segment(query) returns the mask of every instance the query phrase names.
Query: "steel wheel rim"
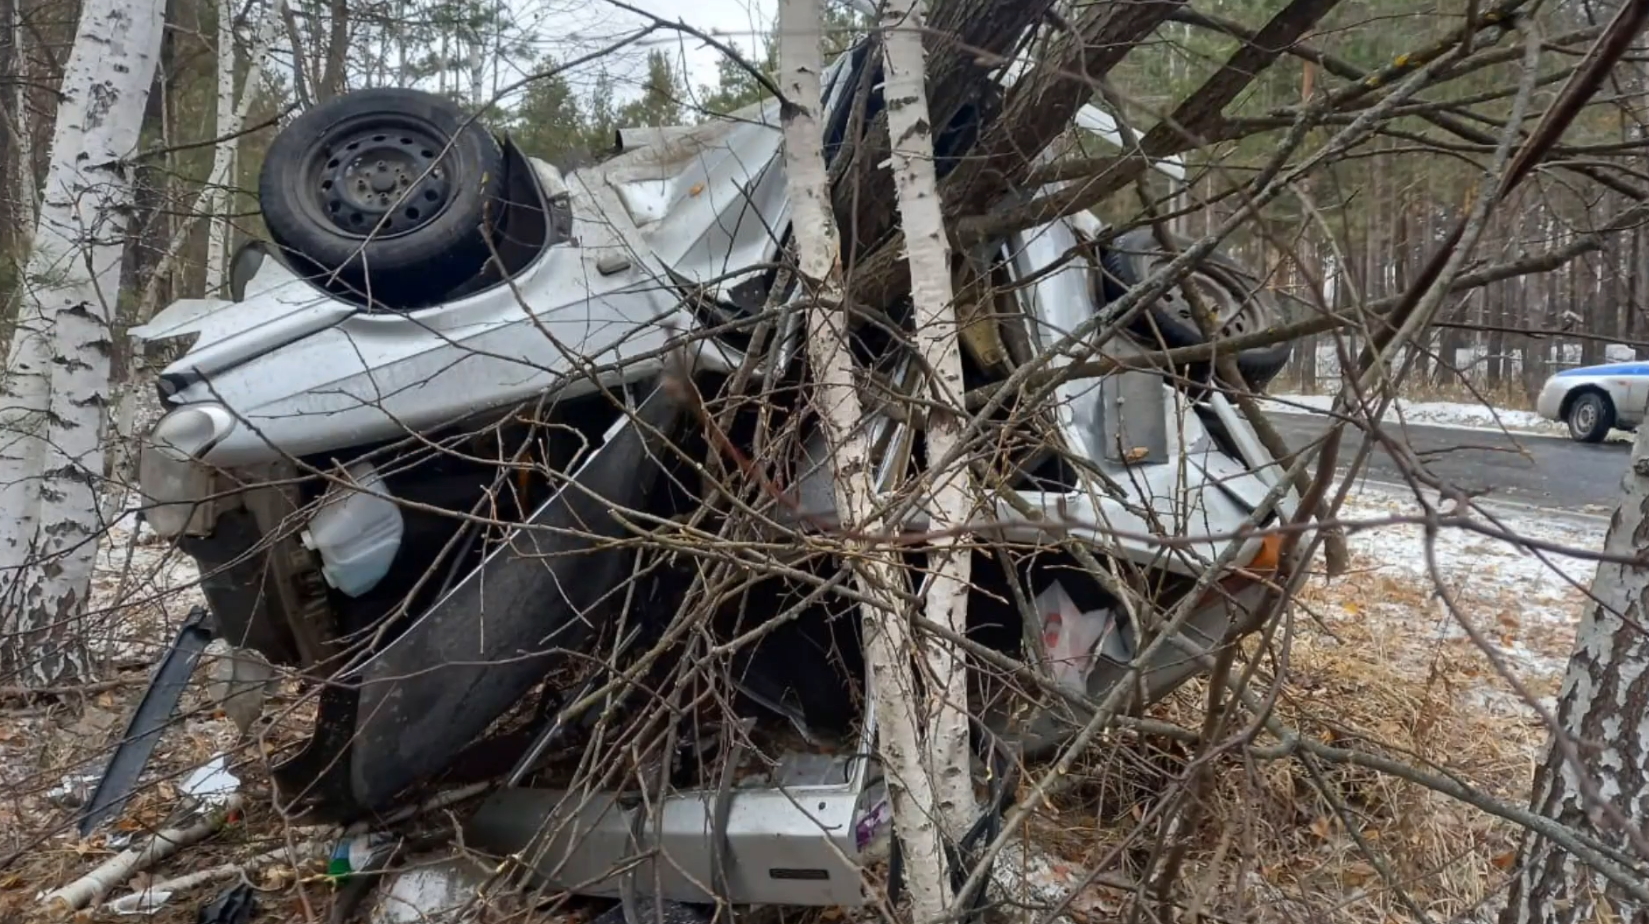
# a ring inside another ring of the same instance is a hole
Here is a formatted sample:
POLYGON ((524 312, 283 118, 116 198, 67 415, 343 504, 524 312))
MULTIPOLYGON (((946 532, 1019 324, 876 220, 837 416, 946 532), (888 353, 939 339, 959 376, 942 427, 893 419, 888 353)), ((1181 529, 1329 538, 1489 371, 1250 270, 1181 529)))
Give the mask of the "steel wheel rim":
POLYGON ((332 232, 357 240, 397 238, 427 227, 451 206, 455 192, 448 167, 440 161, 449 144, 443 133, 414 116, 370 116, 346 121, 332 127, 312 148, 302 175, 309 194, 303 198, 307 211, 332 232))
POLYGON ((1575 420, 1578 429, 1589 432, 1595 425, 1597 412, 1593 402, 1584 400, 1577 405, 1575 413, 1575 420))
MULTIPOLYGON (((1248 285, 1236 274, 1221 266, 1212 266, 1206 263, 1187 274, 1183 281, 1195 289, 1203 302, 1213 312, 1213 325, 1218 337, 1227 338, 1265 329, 1273 324, 1271 312, 1259 285, 1248 285)), ((1190 329, 1200 331, 1180 285, 1176 284, 1168 289, 1159 300, 1160 304, 1190 329)), ((1146 279, 1168 264, 1160 257, 1154 255, 1147 260, 1146 279)))

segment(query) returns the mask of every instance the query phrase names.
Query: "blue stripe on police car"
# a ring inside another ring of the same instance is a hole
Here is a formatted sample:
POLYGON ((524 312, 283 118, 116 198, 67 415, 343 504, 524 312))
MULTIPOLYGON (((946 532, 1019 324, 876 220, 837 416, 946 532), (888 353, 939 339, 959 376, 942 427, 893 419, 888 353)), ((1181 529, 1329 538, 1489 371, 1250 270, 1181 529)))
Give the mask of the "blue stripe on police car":
POLYGON ((1649 362, 1606 364, 1568 369, 1557 372, 1553 377, 1597 376, 1649 376, 1649 362))

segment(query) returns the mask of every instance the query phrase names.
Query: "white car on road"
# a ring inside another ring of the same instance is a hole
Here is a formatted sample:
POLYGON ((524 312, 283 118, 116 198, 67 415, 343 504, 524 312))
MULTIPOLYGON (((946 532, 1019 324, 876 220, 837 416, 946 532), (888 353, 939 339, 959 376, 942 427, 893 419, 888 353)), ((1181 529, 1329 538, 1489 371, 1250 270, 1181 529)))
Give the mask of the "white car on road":
POLYGON ((1537 412, 1546 419, 1566 422, 1573 439, 1584 442, 1601 442, 1611 429, 1634 431, 1644 417, 1644 410, 1649 401, 1649 362, 1627 361, 1567 369, 1557 372, 1546 381, 1537 399, 1537 412))

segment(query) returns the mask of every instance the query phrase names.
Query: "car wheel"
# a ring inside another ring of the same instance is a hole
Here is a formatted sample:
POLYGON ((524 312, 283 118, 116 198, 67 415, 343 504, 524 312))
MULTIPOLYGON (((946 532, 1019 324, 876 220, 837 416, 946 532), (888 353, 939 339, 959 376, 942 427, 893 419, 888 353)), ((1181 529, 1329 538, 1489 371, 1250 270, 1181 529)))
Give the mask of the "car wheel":
POLYGON ((338 96, 305 112, 275 138, 267 153, 259 181, 260 207, 272 240, 319 273, 329 275, 348 290, 392 309, 426 305, 477 273, 490 255, 485 227, 503 211, 505 157, 495 138, 451 101, 427 92, 381 87, 338 96))
MULTIPOLYGON (((1213 313, 1216 329, 1221 337, 1232 337, 1272 328, 1287 321, 1278 299, 1253 274, 1216 250, 1203 264, 1192 271, 1186 279, 1213 313)), ((1171 260, 1148 227, 1124 233, 1102 251, 1104 302, 1113 302, 1171 260)), ((1204 343, 1204 338, 1193 317, 1191 307, 1179 285, 1174 287, 1133 316, 1126 329, 1139 341, 1153 348, 1163 344, 1172 349, 1204 343)), ((1286 342, 1240 351, 1235 360, 1249 387, 1261 392, 1284 368, 1292 351, 1292 342, 1286 342)), ((1207 379, 1211 363, 1191 363, 1181 371, 1198 382, 1207 379)), ((1191 242, 1171 236, 1176 249, 1185 249, 1191 242)))
POLYGON ((1606 395, 1593 391, 1588 391, 1577 396, 1571 404, 1567 416, 1567 422, 1572 438, 1578 441, 1590 443, 1600 442, 1614 425, 1615 409, 1606 395))

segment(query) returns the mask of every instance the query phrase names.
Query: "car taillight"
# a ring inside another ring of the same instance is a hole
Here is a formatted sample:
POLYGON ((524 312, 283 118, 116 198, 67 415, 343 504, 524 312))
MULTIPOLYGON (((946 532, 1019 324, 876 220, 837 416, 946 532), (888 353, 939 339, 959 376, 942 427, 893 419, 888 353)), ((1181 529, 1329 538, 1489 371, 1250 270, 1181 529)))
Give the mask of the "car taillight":
POLYGON ((1210 587, 1203 591, 1197 601, 1197 608, 1209 605, 1216 600, 1236 593, 1250 586, 1270 578, 1277 570, 1280 564, 1281 536, 1275 533, 1264 536, 1253 558, 1244 566, 1232 570, 1217 580, 1218 587, 1210 587))

